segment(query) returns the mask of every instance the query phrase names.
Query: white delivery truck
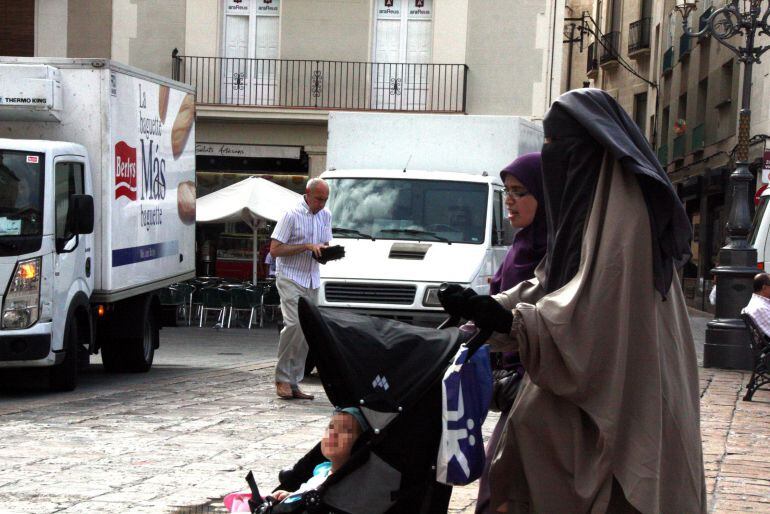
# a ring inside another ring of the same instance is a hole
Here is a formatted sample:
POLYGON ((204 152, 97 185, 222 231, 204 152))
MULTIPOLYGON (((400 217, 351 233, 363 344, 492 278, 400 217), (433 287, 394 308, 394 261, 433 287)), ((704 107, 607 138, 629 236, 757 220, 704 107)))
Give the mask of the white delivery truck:
POLYGON ((80 59, 0 58, 0 291, 3 295, 0 316, 0 374, 3 368, 50 367, 50 388, 69 391, 77 385, 78 366, 100 349, 105 368, 115 371, 148 371, 159 342, 160 312, 157 290, 165 285, 194 276, 195 165, 194 146, 194 98, 190 87, 106 60, 80 59))
POLYGON ((330 116, 327 162, 329 169, 321 175, 330 185, 330 196, 327 207, 332 211, 334 244, 345 246, 346 258, 322 265, 319 304, 324 307, 353 309, 365 313, 396 318, 419 324, 431 324, 444 317, 436 294, 441 283, 448 282, 473 287, 478 293, 487 293, 489 280, 495 273, 513 239, 514 232, 508 221, 499 171, 521 154, 540 150, 543 138, 541 124, 521 117, 332 112, 330 116))

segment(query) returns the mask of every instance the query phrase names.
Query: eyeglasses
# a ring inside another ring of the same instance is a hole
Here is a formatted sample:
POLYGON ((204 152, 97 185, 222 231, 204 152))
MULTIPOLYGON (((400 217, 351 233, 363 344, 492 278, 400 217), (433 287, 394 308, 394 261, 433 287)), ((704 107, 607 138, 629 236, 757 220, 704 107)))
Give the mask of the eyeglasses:
POLYGON ((524 189, 514 189, 504 188, 504 194, 511 198, 519 199, 527 196, 531 194, 530 192, 524 189))

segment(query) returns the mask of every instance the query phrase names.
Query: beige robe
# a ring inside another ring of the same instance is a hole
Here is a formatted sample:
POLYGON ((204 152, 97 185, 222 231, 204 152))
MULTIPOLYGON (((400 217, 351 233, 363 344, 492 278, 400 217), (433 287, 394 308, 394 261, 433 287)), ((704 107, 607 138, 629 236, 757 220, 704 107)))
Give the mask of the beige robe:
POLYGON ((707 511, 699 415, 699 385, 696 356, 682 290, 676 273, 665 302, 653 287, 650 225, 646 207, 636 178, 622 169, 616 161, 605 160, 585 230, 580 266, 575 277, 561 289, 544 296, 536 277, 542 277, 542 268, 536 269, 535 278, 494 297, 505 306, 516 311, 512 337, 499 336, 493 346, 497 350, 519 349, 527 374, 510 414, 491 465, 492 510, 507 502, 509 512, 567 513, 607 512, 614 475, 631 506, 644 513, 697 513, 707 511))

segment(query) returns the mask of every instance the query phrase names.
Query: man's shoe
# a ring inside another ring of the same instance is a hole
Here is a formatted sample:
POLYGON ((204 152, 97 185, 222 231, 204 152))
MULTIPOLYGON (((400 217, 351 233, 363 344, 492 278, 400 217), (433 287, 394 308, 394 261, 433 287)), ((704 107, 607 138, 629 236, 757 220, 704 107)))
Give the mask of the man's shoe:
POLYGON ((314 400, 314 395, 303 392, 298 386, 294 386, 292 389, 293 398, 300 399, 314 400))
POLYGON ((278 397, 285 399, 291 399, 295 397, 292 389, 291 384, 283 382, 276 382, 276 393, 278 397))

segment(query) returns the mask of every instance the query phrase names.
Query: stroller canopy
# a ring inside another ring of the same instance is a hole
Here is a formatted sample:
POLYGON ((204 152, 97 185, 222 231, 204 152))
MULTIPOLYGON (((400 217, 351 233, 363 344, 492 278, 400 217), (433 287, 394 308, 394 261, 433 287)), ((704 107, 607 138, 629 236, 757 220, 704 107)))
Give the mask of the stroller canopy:
POLYGON ((382 428, 398 413, 416 403, 425 392, 442 377, 455 352, 464 339, 463 334, 456 328, 443 329, 423 328, 392 320, 354 314, 341 310, 322 310, 301 298, 298 311, 301 327, 316 360, 316 365, 325 390, 332 404, 339 407, 360 406, 373 428, 382 428))

